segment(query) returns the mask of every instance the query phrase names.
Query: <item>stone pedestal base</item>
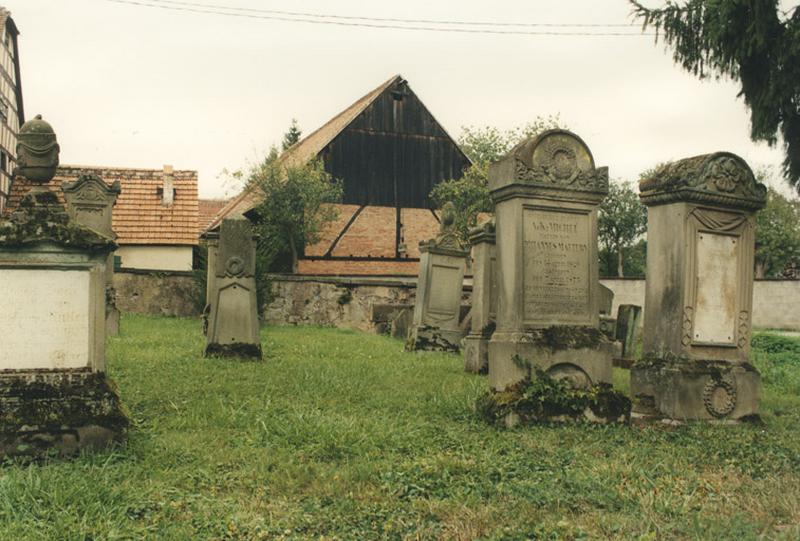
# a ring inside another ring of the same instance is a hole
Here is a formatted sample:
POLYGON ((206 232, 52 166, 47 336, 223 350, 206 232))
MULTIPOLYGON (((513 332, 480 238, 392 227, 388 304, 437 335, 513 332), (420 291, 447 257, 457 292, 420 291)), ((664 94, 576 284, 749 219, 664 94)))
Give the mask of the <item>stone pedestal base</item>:
POLYGON ((465 371, 470 373, 483 374, 487 373, 488 369, 488 351, 489 339, 479 334, 469 334, 465 339, 464 345, 465 371))
POLYGON ((205 357, 223 357, 238 358, 256 360, 260 360, 263 358, 261 344, 247 344, 243 343, 221 344, 211 343, 207 345, 205 352, 205 357))
POLYGON ((612 384, 612 369, 613 345, 601 336, 600 330, 564 327, 553 333, 549 328, 538 332, 514 333, 504 333, 496 331, 489 343, 489 382, 492 389, 501 391, 514 384, 530 377, 531 366, 536 366, 555 379, 568 378, 574 388, 585 388, 602 383, 612 384), (562 343, 556 338, 564 337, 562 343), (522 359, 522 363, 518 362, 515 357, 522 359))
POLYGON ((660 366, 634 366, 631 370, 631 391, 634 403, 633 413, 637 418, 646 420, 663 419, 682 421, 728 421, 757 417, 761 387, 760 375, 752 365, 735 365, 717 361, 687 361, 679 363, 665 363, 660 366))
POLYGON ((427 325, 422 325, 411 328, 406 346, 406 349, 410 351, 416 350, 439 351, 458 353, 461 348, 462 332, 458 330, 446 330, 427 325))
POLYGON ((82 449, 99 449, 124 440, 129 421, 122 409, 115 385, 102 373, 93 373, 87 370, 59 371, 44 370, 20 372, 0 372, 0 458, 7 456, 40 456, 54 452, 63 456, 75 454, 82 449))

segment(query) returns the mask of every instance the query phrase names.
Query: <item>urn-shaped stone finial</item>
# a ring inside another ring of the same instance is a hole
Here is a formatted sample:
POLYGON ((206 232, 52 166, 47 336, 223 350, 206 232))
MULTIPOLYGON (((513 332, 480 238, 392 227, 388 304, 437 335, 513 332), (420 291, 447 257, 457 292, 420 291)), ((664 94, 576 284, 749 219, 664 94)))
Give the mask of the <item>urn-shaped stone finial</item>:
POLYGON ((27 122, 21 127, 18 135, 17 154, 17 167, 15 173, 37 183, 47 183, 54 177, 59 161, 59 154, 60 148, 57 142, 55 133, 51 125, 42 119, 42 115, 37 115, 34 119, 27 122))

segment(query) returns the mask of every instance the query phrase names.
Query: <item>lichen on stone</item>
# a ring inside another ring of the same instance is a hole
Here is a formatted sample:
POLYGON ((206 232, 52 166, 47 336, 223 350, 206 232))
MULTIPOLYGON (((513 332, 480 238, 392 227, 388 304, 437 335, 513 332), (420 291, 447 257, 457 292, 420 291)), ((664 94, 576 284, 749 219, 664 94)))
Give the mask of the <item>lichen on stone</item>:
POLYGON ((573 349, 594 349, 600 346, 606 339, 602 331, 594 327, 583 326, 555 325, 542 329, 534 330, 529 333, 529 340, 536 345, 548 348, 554 351, 573 349))
POLYGON ((40 191, 31 190, 22 200, 9 220, 0 222, 0 246, 18 247, 45 242, 51 242, 60 246, 96 250, 112 250, 117 247, 113 240, 70 219, 64 207, 59 201, 56 193, 48 190, 40 191))

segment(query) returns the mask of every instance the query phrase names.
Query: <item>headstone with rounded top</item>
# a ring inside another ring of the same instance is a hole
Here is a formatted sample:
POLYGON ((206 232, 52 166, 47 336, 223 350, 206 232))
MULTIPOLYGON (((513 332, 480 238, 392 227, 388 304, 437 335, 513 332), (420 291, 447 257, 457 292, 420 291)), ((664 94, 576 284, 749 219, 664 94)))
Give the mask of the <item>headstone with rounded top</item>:
POLYGON ((673 420, 726 421, 751 418, 758 414, 761 376, 749 362, 753 284, 755 212, 766 204, 766 188, 756 180, 746 161, 731 153, 718 152, 685 159, 663 165, 640 183, 640 198, 648 208, 647 272, 642 357, 631 370, 631 389, 634 396, 634 416, 641 418, 664 418, 673 420))
POLYGON ((557 379, 566 379, 575 388, 611 382, 613 346, 599 328, 600 299, 597 242, 597 208, 608 193, 608 168, 598 168, 588 147, 577 135, 565 130, 550 130, 520 143, 504 158, 489 167, 489 187, 495 206, 498 305, 496 327, 489 343, 489 378, 491 387, 498 392, 529 378, 534 367, 557 379))
POLYGON ((57 193, 47 187, 58 165, 59 146, 51 126, 38 116, 21 127, 18 140, 18 166, 14 177, 36 184, 23 198, 9 220, 0 223, 0 327, 4 329, 0 358, 0 456, 49 453, 53 449, 67 455, 82 449, 108 445, 123 438, 128 425, 114 385, 106 376, 105 331, 106 267, 109 254, 117 247, 111 237, 82 225, 70 216, 60 201, 57 193))
POLYGON ((222 221, 218 233, 208 234, 209 246, 207 289, 208 303, 205 311, 207 320, 206 336, 207 340, 205 355, 257 359, 262 359, 262 350, 260 342, 255 273, 256 237, 251 223, 243 215, 234 215, 222 221))
POLYGON ((460 328, 461 302, 463 287, 463 278, 469 251, 462 246, 455 229, 455 209, 452 203, 447 202, 442 209, 440 233, 435 239, 420 242, 420 262, 413 319, 406 346, 408 350, 459 351, 463 333, 460 328))

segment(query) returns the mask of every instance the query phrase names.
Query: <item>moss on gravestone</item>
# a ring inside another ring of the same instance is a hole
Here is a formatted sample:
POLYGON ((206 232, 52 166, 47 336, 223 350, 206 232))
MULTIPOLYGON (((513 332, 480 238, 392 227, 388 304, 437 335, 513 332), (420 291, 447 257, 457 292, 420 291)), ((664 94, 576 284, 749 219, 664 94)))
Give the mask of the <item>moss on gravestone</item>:
POLYGON ((476 410, 481 417, 492 424, 505 424, 510 415, 518 418, 521 424, 586 420, 605 422, 627 422, 630 416, 631 402, 627 396, 606 384, 599 384, 586 389, 573 389, 567 380, 554 379, 539 368, 533 367, 531 377, 511 386, 502 391, 489 391, 477 399, 476 410))

